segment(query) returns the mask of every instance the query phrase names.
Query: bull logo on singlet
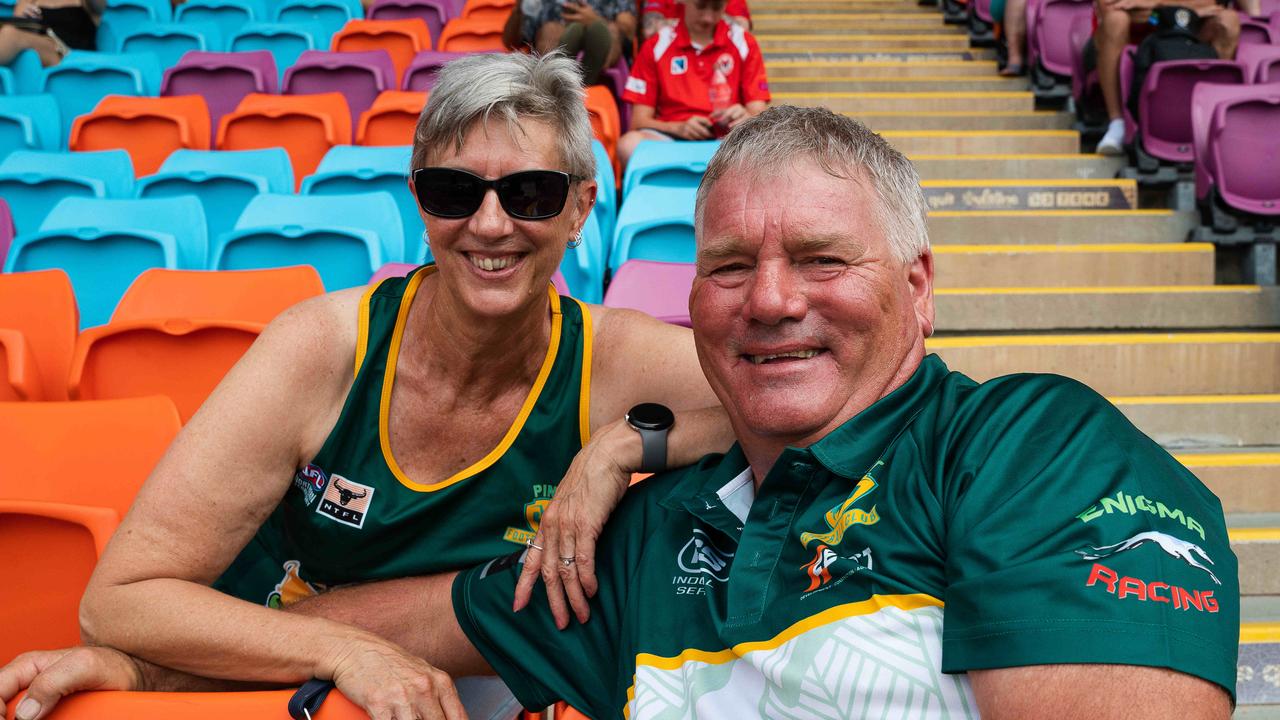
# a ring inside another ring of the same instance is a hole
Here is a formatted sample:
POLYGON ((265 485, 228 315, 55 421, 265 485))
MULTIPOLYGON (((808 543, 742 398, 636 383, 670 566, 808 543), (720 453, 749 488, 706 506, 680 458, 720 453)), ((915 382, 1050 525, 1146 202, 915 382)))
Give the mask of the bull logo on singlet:
POLYGON ((355 482, 334 473, 317 507, 317 513, 342 524, 359 529, 363 527, 375 492, 375 488, 355 482))
POLYGON ((874 504, 868 509, 864 509, 866 498, 879 486, 872 474, 884 461, 879 461, 858 481, 853 490, 845 500, 828 510, 823 518, 828 528, 823 532, 805 532, 800 535, 800 542, 807 548, 817 541, 812 558, 802 566, 809 584, 805 592, 811 592, 826 586, 833 578, 833 567, 838 561, 849 560, 855 563, 854 567, 840 577, 846 576, 861 569, 871 569, 871 554, 870 547, 848 556, 841 556, 836 549, 843 541, 848 530, 857 525, 875 525, 881 519, 874 504))
POLYGON ((542 516, 555 494, 556 485, 533 485, 532 490, 533 497, 524 507, 524 520, 526 525, 524 528, 508 527, 503 534, 503 539, 516 544, 523 545, 534 538, 540 526, 542 516))

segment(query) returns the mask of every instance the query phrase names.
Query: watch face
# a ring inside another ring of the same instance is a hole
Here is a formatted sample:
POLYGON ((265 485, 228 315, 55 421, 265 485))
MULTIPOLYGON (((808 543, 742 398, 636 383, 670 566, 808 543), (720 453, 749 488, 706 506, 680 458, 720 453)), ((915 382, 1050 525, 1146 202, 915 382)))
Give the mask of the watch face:
POLYGON ((674 422, 674 416, 671 410, 663 405, 655 403, 645 403, 634 406, 627 414, 626 420, 634 427, 645 430, 663 430, 671 427, 674 422))

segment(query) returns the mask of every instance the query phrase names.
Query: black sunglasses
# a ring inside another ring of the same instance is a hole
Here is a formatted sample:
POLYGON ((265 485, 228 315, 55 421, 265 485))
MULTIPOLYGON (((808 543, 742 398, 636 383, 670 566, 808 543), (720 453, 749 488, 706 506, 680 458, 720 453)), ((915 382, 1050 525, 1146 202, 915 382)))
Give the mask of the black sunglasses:
POLYGON ((492 189, 496 192, 501 205, 511 217, 523 220, 540 220, 554 217, 561 213, 566 203, 571 182, 584 179, 578 176, 551 170, 533 170, 518 172, 492 181, 462 170, 439 167, 428 167, 414 170, 412 179, 418 201, 426 213, 445 218, 463 218, 471 215, 479 209, 488 190, 492 189))

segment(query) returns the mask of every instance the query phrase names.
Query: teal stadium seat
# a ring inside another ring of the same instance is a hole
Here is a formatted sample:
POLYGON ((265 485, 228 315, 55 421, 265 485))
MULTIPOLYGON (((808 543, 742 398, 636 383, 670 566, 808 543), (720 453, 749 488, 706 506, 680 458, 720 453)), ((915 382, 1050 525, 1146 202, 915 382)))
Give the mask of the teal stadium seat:
POLYGON ((225 42, 217 25, 209 22, 161 23, 150 22, 141 24, 120 38, 118 48, 123 53, 154 53, 163 68, 173 67, 187 51, 217 52, 225 49, 225 42))
POLYGON ((41 90, 41 82, 43 67, 35 50, 23 50, 18 53, 8 66, 0 66, 0 94, 38 94, 41 90))
POLYGON ((263 50, 270 52, 277 68, 277 79, 282 85, 286 70, 296 62, 304 51, 318 49, 327 49, 330 35, 320 23, 309 21, 298 22, 250 23, 245 25, 228 41, 227 49, 233 52, 241 52, 263 50))
POLYGON ((719 141, 679 142, 644 141, 638 144, 625 170, 623 182, 623 203, 627 201, 629 194, 639 185, 696 189, 712 156, 719 147, 719 141))
POLYGON ((627 196, 619 213, 616 232, 609 255, 609 268, 614 274, 626 260, 634 258, 666 262, 689 263, 694 261, 694 245, 693 218, 696 189, 640 185, 627 196))
POLYGON ((136 193, 139 198, 173 197, 187 195, 196 197, 203 207, 209 238, 213 240, 234 227, 236 220, 254 197, 267 193, 290 194, 293 188, 294 178, 288 154, 281 148, 243 151, 215 151, 177 150, 168 157, 157 173, 138 179, 136 193))
POLYGON ((583 241, 577 248, 568 248, 560 266, 560 273, 572 296, 589 303, 600 303, 603 297, 605 259, 604 254, 606 243, 600 231, 600 224, 596 216, 597 210, 593 209, 592 214, 583 227, 583 241))
POLYGON ((618 209, 618 195, 612 165, 606 150, 600 141, 593 139, 592 146, 596 164, 596 179, 598 186, 597 198, 595 211, 602 238, 612 238, 618 209))
POLYGON ((0 161, 16 150, 38 150, 57 151, 61 146, 59 113, 56 101, 49 95, 0 95, 0 161))
MULTIPOLYGON (((336 33, 350 20, 363 18, 364 12, 360 0, 284 0, 276 7, 274 22, 295 24, 305 22, 317 22, 323 28, 325 37, 329 38, 336 33)), ((328 49, 327 41, 318 49, 328 49)))
POLYGON ((188 0, 176 8, 175 19, 179 22, 211 22, 217 25, 223 37, 232 38, 245 24, 253 22, 265 22, 269 17, 264 0, 188 0))
POLYGON ((7 273, 57 268, 65 270, 71 279, 79 306, 81 329, 107 323, 122 294, 140 273, 149 268, 200 269, 204 267, 208 244, 205 220, 200 203, 193 197, 150 199, 108 199, 71 197, 58 202, 41 225, 38 232, 21 234, 14 239, 5 268, 7 273))
POLYGON ((76 153, 20 150, 12 152, 0 164, 0 195, 8 200, 14 213, 14 222, 18 233, 32 232, 39 228, 49 211, 61 200, 68 197, 104 197, 127 198, 133 195, 134 176, 132 162, 126 150, 76 153))
POLYGON ((403 250, 402 227, 394 199, 384 191, 364 194, 321 196, 293 195, 259 195, 250 202, 232 230, 215 239, 209 268, 219 270, 271 268, 305 263, 315 267, 329 292, 365 284, 376 269, 403 250))
POLYGON ((162 71, 158 61, 154 55, 142 53, 134 54, 76 51, 70 52, 59 64, 43 70, 43 83, 41 92, 53 95, 58 103, 61 117, 63 138, 69 138, 70 129, 76 117, 91 112, 106 95, 155 96, 159 94, 162 71))
POLYGON ((424 226, 416 199, 409 190, 407 174, 412 148, 408 146, 385 146, 371 147, 340 145, 328 151, 313 174, 304 179, 299 193, 306 195, 338 195, 384 191, 390 194, 397 204, 403 230, 404 245, 396 255, 390 258, 390 262, 416 262, 420 264, 431 259, 426 245, 422 240, 424 226))
POLYGON ((142 24, 154 22, 163 23, 171 22, 173 18, 172 6, 168 0, 107 0, 106 7, 97 35, 99 49, 119 47, 120 40, 142 24))

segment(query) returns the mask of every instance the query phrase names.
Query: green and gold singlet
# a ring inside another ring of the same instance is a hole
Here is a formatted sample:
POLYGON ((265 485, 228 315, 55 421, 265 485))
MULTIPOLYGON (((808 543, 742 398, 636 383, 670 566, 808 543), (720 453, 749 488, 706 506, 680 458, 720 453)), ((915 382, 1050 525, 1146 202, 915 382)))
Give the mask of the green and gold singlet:
POLYGON ((396 366, 409 309, 424 278, 436 269, 429 264, 404 278, 388 278, 369 290, 361 300, 355 363, 355 380, 337 422, 313 462, 298 470, 285 497, 214 587, 240 598, 277 608, 335 585, 433 573, 462 568, 506 554, 532 538, 562 476, 589 435, 589 394, 591 351, 591 318, 583 304, 549 290, 552 324, 550 342, 540 371, 514 422, 495 448, 467 469, 446 478, 406 478, 390 449, 388 417, 396 366))

